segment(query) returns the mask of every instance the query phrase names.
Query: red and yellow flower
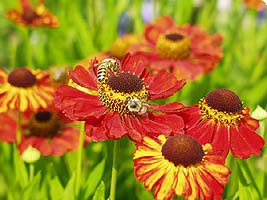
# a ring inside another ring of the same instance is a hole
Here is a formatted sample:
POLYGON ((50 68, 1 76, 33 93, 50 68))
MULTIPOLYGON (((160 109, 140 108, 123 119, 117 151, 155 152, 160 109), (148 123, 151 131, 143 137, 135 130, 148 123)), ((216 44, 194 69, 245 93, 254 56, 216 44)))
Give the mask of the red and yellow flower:
POLYGON ((137 179, 142 182, 148 191, 153 190, 155 199, 160 200, 170 200, 174 195, 183 196, 187 199, 222 199, 221 195, 222 195, 225 185, 227 184, 230 171, 224 164, 224 158, 216 154, 213 150, 210 144, 201 145, 198 141, 191 136, 184 134, 179 134, 166 138, 163 134, 155 138, 144 137, 143 141, 136 144, 136 150, 134 154, 134 168, 137 179))
POLYGON ((35 7, 34 7, 30 4, 28 0, 20 0, 20 5, 21 3, 22 10, 12 9, 7 12, 6 16, 10 19, 16 23, 21 24, 25 26, 31 26, 35 27, 42 26, 48 26, 52 28, 58 27, 59 24, 57 18, 50 13, 46 8, 42 0, 39 1, 35 7))
POLYGON ((249 108, 243 106, 238 96, 233 92, 224 88, 220 88, 208 93, 205 97, 201 99, 198 105, 188 106, 186 111, 182 112, 182 115, 185 122, 186 133, 200 140, 200 144, 211 143, 216 151, 226 157, 230 149, 234 157, 245 159, 252 155, 258 156, 260 154, 265 142, 263 138, 255 132, 259 126, 258 120, 252 118, 249 114, 249 108))
POLYGON ((131 52, 135 52, 142 55, 147 58, 150 68, 156 72, 162 69, 169 69, 178 79, 195 80, 201 75, 209 72, 216 66, 221 59, 223 55, 221 48, 222 37, 218 34, 210 35, 199 27, 200 26, 186 24, 181 26, 176 25, 172 18, 168 16, 163 16, 165 17, 158 18, 154 23, 147 25, 144 34, 147 43, 141 43, 136 45, 132 45, 128 50, 131 52))
MULTIPOLYGON (((22 134, 21 141, 18 147, 21 154, 27 149, 31 146, 40 151, 42 155, 47 156, 60 156, 69 151, 75 150, 78 148, 79 138, 79 129, 75 128, 72 123, 59 113, 54 110, 55 109, 43 109, 36 112, 31 112, 23 113, 21 119, 22 134)), ((15 113, 6 112, 0 114, 1 123, 5 124, 0 129, 0 140, 11 143, 16 141, 17 129, 17 119, 15 113)))
POLYGON ((88 70, 82 66, 77 66, 74 70, 70 72, 70 77, 76 85, 73 87, 65 85, 58 88, 55 95, 55 102, 56 107, 72 120, 85 121, 86 135, 95 141, 111 139, 118 139, 127 135, 134 141, 139 141, 143 135, 151 134, 156 135, 163 132, 169 135, 173 132, 181 131, 183 127, 183 119, 174 113, 174 112, 184 107, 179 103, 173 103, 159 106, 148 101, 169 97, 182 88, 185 83, 183 80, 178 80, 171 74, 163 70, 156 75, 149 74, 144 67, 144 63, 139 56, 133 56, 127 54, 120 65, 117 59, 115 69, 111 69, 107 66, 114 62, 114 59, 108 59, 106 63, 103 62, 99 64, 94 60, 88 70))
POLYGON ((5 69, 0 69, 0 112, 5 112, 9 110, 16 110, 22 112, 30 110, 35 111, 41 107, 46 108, 48 104, 53 100, 54 90, 50 83, 48 74, 40 70, 30 70, 25 67, 21 67, 16 69, 9 73, 4 70, 5 69))

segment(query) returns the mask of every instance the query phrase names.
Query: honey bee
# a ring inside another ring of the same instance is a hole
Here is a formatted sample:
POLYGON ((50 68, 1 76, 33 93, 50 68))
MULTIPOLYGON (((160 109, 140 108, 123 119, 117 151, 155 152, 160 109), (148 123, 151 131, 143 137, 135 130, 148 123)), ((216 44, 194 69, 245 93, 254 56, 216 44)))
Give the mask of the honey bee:
POLYGON ((103 80, 104 80, 106 76, 108 71, 115 73, 118 69, 119 68, 119 64, 115 59, 109 58, 108 59, 104 59, 98 66, 97 71, 97 79, 100 84, 103 80))
POLYGON ((149 106, 147 103, 141 101, 140 99, 131 97, 127 97, 125 101, 125 103, 127 107, 130 112, 135 112, 139 114, 140 115, 141 115, 145 114, 149 106))

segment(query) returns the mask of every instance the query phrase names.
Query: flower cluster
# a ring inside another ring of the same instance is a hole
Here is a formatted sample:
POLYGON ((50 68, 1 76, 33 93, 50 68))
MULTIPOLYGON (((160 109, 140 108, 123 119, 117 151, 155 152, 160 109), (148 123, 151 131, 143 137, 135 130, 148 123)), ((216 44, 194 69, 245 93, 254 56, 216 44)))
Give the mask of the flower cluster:
MULTIPOLYGON (((116 58, 106 58, 99 62, 95 59, 87 66, 79 65, 69 73, 73 83, 69 85, 64 85, 58 88, 55 95, 55 106, 65 114, 70 120, 85 121, 86 135, 93 141, 98 141, 112 139, 116 140, 127 135, 136 145, 136 150, 134 154, 134 168, 137 179, 143 182, 148 191, 153 190, 155 199, 171 199, 173 195, 183 196, 187 199, 211 199, 215 198, 220 199, 230 174, 230 169, 225 166, 225 159, 230 150, 235 157, 244 159, 254 155, 258 156, 264 144, 264 139, 256 133, 258 122, 249 115, 249 109, 244 107, 238 96, 233 92, 224 88, 214 90, 201 99, 198 105, 186 106, 179 102, 173 102, 159 105, 151 100, 163 99, 171 96, 183 88, 185 79, 179 79, 171 72, 167 71, 163 62, 161 63, 163 67, 154 71, 143 51, 131 54, 127 53, 121 61, 116 58)), ((199 60, 203 68, 210 67, 214 64, 202 57, 203 61, 199 60)), ((202 31, 199 37, 206 40, 206 45, 211 44, 207 36, 202 36, 202 31)), ((214 54, 210 53, 208 57, 221 54, 215 50, 214 54)), ((198 54, 191 50, 191 56, 198 54)), ((177 51, 169 53, 174 56, 177 51)), ((215 47, 211 45, 212 53, 215 47)), ((153 64, 154 59, 150 58, 153 64)))
POLYGON ((68 151, 72 151, 77 149, 79 140, 79 130, 72 125, 73 123, 54 108, 54 93, 56 88, 52 83, 53 73, 45 72, 41 70, 33 70, 26 67, 21 67, 9 72, 0 68, 0 117, 1 121, 4 125, 0 127, 0 140, 9 143, 17 143, 19 150, 22 155, 30 146, 40 151, 41 154, 45 156, 50 155, 59 156, 68 151))
MULTIPOLYGON (((230 151, 235 158, 247 159, 251 156, 259 156, 264 145, 265 141, 257 132, 259 125, 258 121, 250 116, 250 111, 233 91, 223 88, 212 90, 201 99, 198 104, 187 106, 178 101, 170 102, 165 100, 183 89, 184 85, 213 70, 223 57, 221 46, 223 40, 220 34, 211 35, 197 25, 177 25, 171 17, 164 16, 147 25, 142 36, 137 37, 132 35, 122 36, 113 43, 109 51, 99 54, 89 62, 83 61, 72 70, 67 67, 61 68, 54 68, 50 73, 25 67, 17 68, 10 72, 0 68, 0 120, 5 125, 0 127, 0 140, 10 143, 16 142, 20 153, 26 152, 29 147, 37 149, 42 155, 62 156, 65 152, 77 150, 80 134, 76 126, 79 121, 84 121, 86 140, 81 142, 93 141, 118 140, 127 136, 136 146, 133 159, 134 163, 134 169, 137 180, 143 182, 146 189, 154 192, 155 199, 171 199, 174 195, 183 196, 187 199, 221 199, 231 171, 225 164, 225 160, 230 151)), ((45 26, 56 27, 58 23, 51 13, 47 11, 41 1, 33 8, 27 0, 21 0, 22 11, 12 10, 7 13, 8 17, 18 23, 28 26, 45 26)))

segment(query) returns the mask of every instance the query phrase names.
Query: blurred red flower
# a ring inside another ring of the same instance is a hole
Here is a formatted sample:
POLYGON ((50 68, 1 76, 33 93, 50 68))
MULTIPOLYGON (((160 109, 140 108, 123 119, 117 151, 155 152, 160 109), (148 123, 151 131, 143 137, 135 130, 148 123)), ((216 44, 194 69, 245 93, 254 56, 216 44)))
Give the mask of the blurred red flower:
POLYGON ((58 27, 59 24, 57 18, 50 13, 46 8, 42 0, 40 0, 34 8, 28 0, 20 0, 20 5, 21 3, 22 10, 12 9, 7 12, 6 16, 10 19, 16 23, 21 24, 25 26, 31 26, 35 27, 42 26, 47 26, 53 28, 58 27))
MULTIPOLYGON (((42 155, 47 156, 60 156, 69 151, 75 150, 78 148, 79 138, 79 129, 74 127, 72 122, 68 120, 63 116, 59 113, 52 109, 43 109, 36 112, 29 112, 23 113, 21 119, 22 135, 20 144, 18 146, 21 155, 30 145, 40 151, 42 155)), ((15 112, 6 112, 0 114, 0 121, 5 125, 0 127, 0 140, 5 142, 12 143, 16 141, 17 128, 18 124, 15 112)))
POLYGON ((200 76, 209 72, 216 66, 223 56, 221 48, 222 37, 220 34, 210 35, 199 27, 200 26, 187 24, 180 26, 176 25, 172 18, 168 16, 157 18, 153 23, 147 25, 145 29, 144 36, 146 40, 146 43, 140 43, 129 47, 128 51, 136 53, 145 57, 150 67, 153 71, 157 72, 163 69, 168 69, 175 75, 177 79, 195 80, 200 76))

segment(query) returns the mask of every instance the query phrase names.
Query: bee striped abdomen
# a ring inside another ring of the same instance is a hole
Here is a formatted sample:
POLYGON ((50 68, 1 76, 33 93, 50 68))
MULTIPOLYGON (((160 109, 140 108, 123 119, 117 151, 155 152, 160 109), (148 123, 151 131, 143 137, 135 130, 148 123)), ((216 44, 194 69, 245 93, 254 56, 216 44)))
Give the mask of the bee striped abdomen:
POLYGON ((106 75, 107 67, 103 65, 100 65, 98 68, 97 74, 97 78, 98 82, 102 82, 106 75))
POLYGON ((119 68, 119 64, 116 60, 112 59, 107 59, 103 60, 98 67, 97 74, 97 79, 100 84, 105 78, 107 74, 107 72, 111 72, 115 73, 118 69, 119 68))

